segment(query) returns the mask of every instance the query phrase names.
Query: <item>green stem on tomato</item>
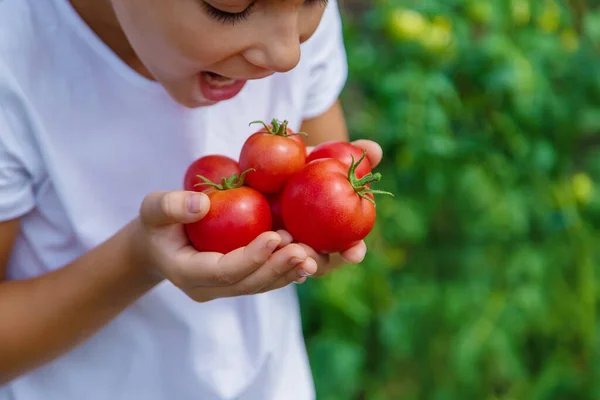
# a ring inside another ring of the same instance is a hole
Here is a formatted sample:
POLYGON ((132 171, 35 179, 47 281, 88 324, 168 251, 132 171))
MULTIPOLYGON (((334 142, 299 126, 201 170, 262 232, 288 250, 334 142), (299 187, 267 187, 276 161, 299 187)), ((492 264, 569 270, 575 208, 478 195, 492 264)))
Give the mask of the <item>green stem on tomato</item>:
POLYGON ((241 175, 235 174, 229 177, 226 177, 222 179, 220 184, 215 183, 205 177, 201 175, 195 175, 199 178, 203 180, 203 182, 195 184, 194 187, 199 186, 205 185, 210 186, 218 190, 226 190, 233 189, 241 187, 244 183, 244 179, 247 173, 251 171, 257 171, 253 168, 246 169, 241 175))
POLYGON ((249 125, 255 124, 257 123, 263 125, 267 133, 278 136, 290 137, 291 136, 300 135, 309 136, 304 132, 296 132, 289 135, 287 130, 289 122, 286 120, 281 122, 274 118, 271 122, 272 128, 268 126, 265 122, 260 120, 251 122, 249 125))
POLYGON ((370 172, 361 178, 359 180, 356 176, 356 169, 364 159, 366 156, 366 150, 364 150, 363 154, 359 160, 355 162, 354 156, 351 154, 352 162, 348 171, 348 179, 354 189, 359 196, 375 204, 374 200, 370 198, 367 194, 385 194, 394 197, 394 194, 385 191, 370 189, 367 185, 374 182, 379 182, 383 176, 379 173, 374 173, 370 172))

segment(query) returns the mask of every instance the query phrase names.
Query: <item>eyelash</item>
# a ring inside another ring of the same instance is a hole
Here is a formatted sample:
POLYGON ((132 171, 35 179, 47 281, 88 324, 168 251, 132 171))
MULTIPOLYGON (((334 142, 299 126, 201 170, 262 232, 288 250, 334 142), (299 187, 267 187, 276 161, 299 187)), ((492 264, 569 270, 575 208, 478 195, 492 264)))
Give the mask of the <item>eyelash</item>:
MULTIPOLYGON (((210 17, 219 22, 227 24, 234 24, 246 20, 250 13, 255 3, 254 2, 248 7, 243 11, 238 13, 231 13, 223 11, 218 9, 203 0, 202 3, 210 17)), ((305 0, 305 4, 309 4, 318 3, 326 7, 328 0, 305 0)))

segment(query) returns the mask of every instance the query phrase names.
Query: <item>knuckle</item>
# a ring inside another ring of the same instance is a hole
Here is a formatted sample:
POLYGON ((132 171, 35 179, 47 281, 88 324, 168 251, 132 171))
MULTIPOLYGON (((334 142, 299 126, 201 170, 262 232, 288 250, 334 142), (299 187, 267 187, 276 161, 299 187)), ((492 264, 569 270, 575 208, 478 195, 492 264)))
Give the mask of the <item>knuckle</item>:
POLYGON ((138 214, 140 215, 141 220, 143 224, 147 224, 151 208, 155 198, 160 196, 160 192, 154 191, 145 196, 140 205, 138 210, 138 214))
POLYGON ((161 202, 161 208, 164 213, 167 217, 172 218, 174 215, 174 213, 173 196, 167 193, 162 197, 161 202))
POLYGON ((288 246, 289 250, 289 255, 292 257, 304 258, 307 257, 307 253, 305 249, 301 245, 296 243, 293 243, 288 246))
POLYGON ((269 274, 272 280, 273 279, 280 278, 280 277, 285 275, 289 270, 292 266, 287 262, 286 258, 284 263, 284 261, 275 263, 269 263, 269 274))
POLYGON ((246 247, 244 251, 245 251, 245 257, 244 257, 248 265, 252 267, 260 267, 266 261, 264 256, 261 252, 255 251, 253 251, 251 247, 246 247))

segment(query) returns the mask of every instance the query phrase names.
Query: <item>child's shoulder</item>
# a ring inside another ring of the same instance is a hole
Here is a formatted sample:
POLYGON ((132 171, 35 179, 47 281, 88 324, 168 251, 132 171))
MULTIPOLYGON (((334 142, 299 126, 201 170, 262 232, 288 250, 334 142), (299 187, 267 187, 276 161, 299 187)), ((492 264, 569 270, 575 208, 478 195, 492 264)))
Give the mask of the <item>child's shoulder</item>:
POLYGON ((17 58, 28 51, 32 51, 39 47, 43 42, 52 39, 52 30, 56 28, 60 23, 57 18, 53 0, 42 1, 38 2, 34 0, 0 0, 0 52, 3 60, 11 60, 17 58))
POLYGON ((11 69, 31 67, 38 65, 43 55, 41 51, 52 38, 53 31, 60 23, 55 12, 53 0, 47 0, 38 2, 34 0, 0 0, 0 58, 11 69))

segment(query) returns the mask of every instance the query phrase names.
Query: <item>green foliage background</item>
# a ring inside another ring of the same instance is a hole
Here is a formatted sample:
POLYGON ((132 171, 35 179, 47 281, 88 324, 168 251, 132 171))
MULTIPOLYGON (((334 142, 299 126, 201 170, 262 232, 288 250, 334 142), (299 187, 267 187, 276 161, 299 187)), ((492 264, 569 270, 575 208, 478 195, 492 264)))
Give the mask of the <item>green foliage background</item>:
POLYGON ((458 0, 342 1, 351 78, 343 96, 352 138, 370 137, 383 145, 385 158, 378 170, 384 177, 376 188, 393 191, 397 197, 378 196, 378 224, 368 240, 369 252, 363 265, 347 267, 332 275, 300 287, 306 333, 319 399, 433 399, 545 400, 600 399, 600 360, 597 310, 600 212, 600 195, 593 185, 600 175, 600 7, 587 0, 458 0))

